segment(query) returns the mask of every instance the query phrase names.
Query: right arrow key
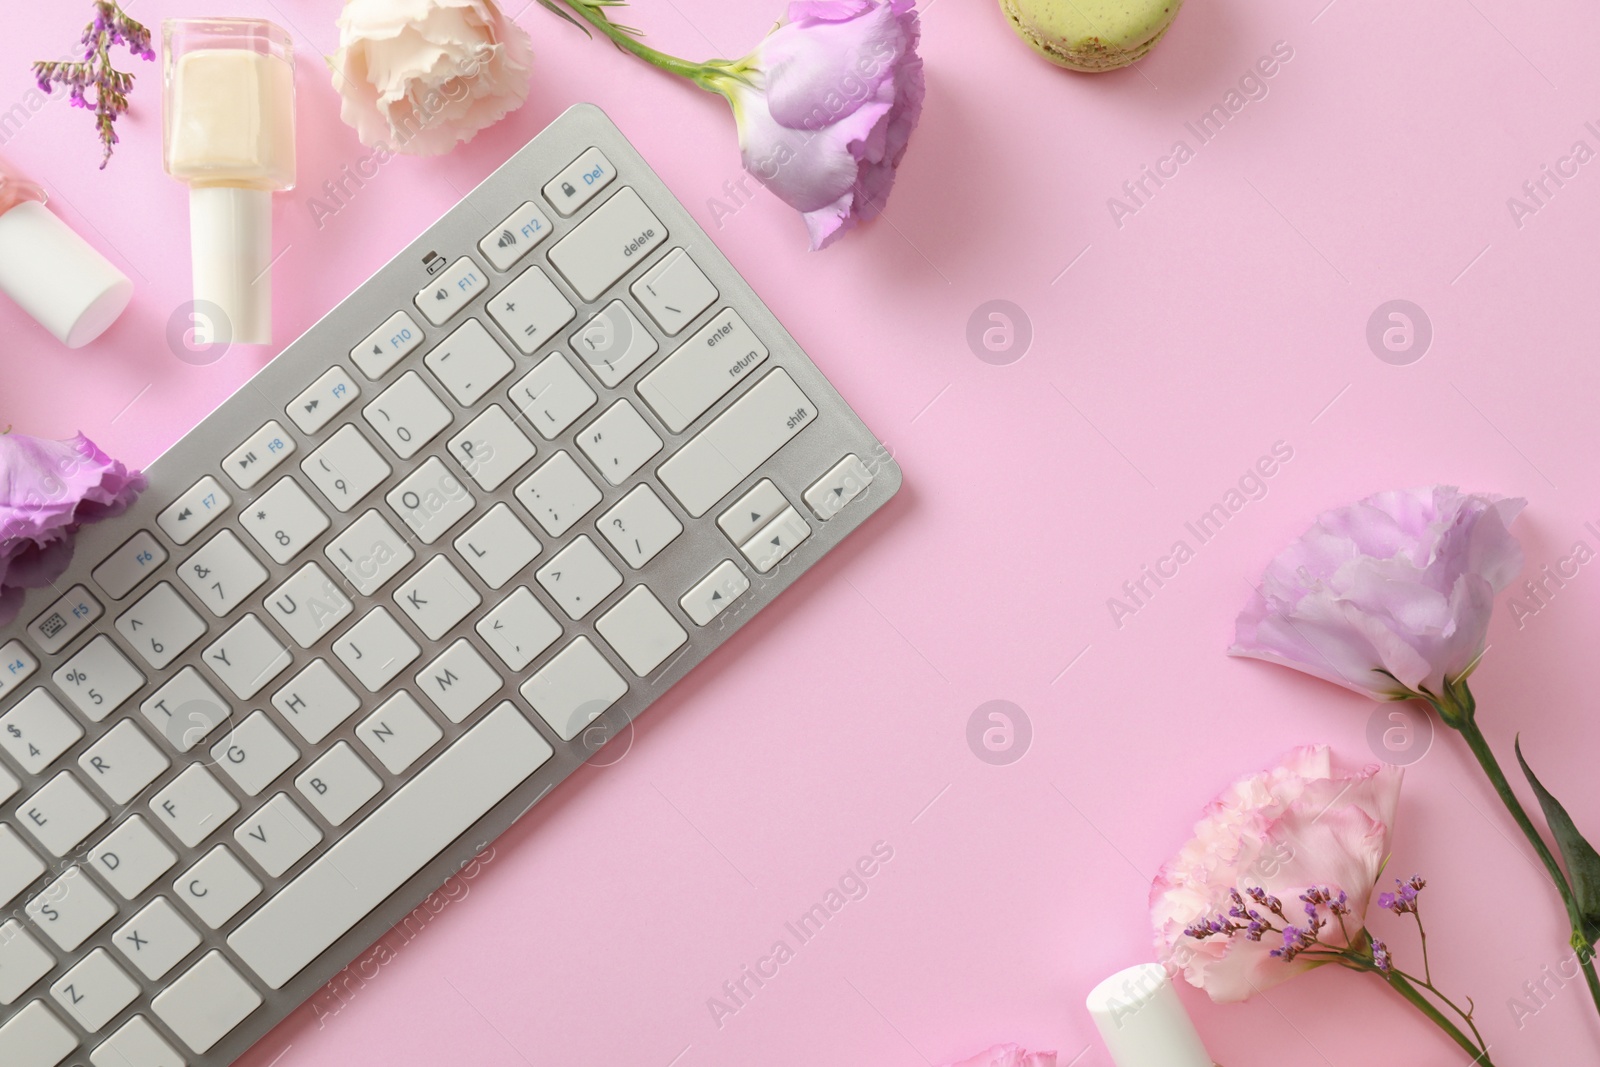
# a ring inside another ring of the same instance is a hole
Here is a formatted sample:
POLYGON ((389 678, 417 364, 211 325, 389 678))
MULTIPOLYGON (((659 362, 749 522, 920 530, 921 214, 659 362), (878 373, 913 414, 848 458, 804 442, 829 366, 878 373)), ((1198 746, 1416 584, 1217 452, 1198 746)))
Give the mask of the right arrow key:
POLYGON ((820 520, 826 522, 835 516, 864 491, 872 482, 872 474, 858 456, 850 454, 840 461, 805 492, 804 499, 807 505, 820 520))

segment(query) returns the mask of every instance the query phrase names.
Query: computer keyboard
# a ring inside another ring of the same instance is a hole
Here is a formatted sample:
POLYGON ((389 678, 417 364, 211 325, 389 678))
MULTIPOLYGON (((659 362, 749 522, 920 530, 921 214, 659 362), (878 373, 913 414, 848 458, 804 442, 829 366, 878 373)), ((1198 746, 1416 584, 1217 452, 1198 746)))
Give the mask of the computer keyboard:
POLYGON ((150 488, 127 514, 81 530, 73 564, 53 589, 35 591, 0 642, 0 1060, 4 1067, 227 1065, 370 945, 898 490, 900 469, 607 118, 585 104, 567 112, 149 467, 150 488))

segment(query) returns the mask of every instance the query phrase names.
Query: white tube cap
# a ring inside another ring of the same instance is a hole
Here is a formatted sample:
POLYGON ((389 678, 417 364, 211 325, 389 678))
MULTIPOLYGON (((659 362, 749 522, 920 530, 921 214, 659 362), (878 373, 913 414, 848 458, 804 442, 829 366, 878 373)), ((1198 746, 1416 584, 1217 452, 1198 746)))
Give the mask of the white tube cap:
POLYGON ((42 203, 27 200, 0 216, 0 288, 68 348, 79 348, 101 335, 125 310, 133 293, 133 282, 42 203))
POLYGON ((1087 1006, 1117 1067, 1214 1067, 1214 1062, 1204 1047, 1163 967, 1153 963, 1122 970, 1104 981, 1088 994, 1087 1006))
POLYGON ((271 342, 271 193, 266 190, 218 186, 190 188, 190 212, 195 338, 197 344, 267 344, 271 342))

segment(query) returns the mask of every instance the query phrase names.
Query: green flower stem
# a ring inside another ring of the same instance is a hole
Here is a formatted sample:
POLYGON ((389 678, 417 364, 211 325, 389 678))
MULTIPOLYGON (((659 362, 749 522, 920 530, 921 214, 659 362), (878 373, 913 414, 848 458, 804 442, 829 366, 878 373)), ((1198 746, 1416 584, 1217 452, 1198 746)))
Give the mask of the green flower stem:
POLYGON ((1493 1067, 1487 1047, 1476 1044, 1438 1009, 1409 978, 1397 970, 1392 969, 1385 975, 1374 967, 1366 968, 1378 974, 1392 988, 1434 1023, 1462 1048, 1474 1057, 1473 1062, 1484 1067, 1493 1067))
POLYGON ((1600 976, 1596 972, 1593 947, 1587 938, 1582 914, 1570 885, 1555 856, 1546 844, 1515 793, 1475 719, 1475 702, 1462 684, 1460 688, 1465 694, 1465 698, 1447 703, 1433 702, 1445 723, 1462 735, 1503 803, 1542 861, 1566 908, 1572 929, 1571 942, 1597 1010, 1600 1011, 1600 976))
POLYGON ((665 71, 688 79, 704 90, 723 93, 722 84, 731 79, 737 79, 743 68, 739 61, 715 60, 697 63, 667 54, 645 45, 634 32, 611 21, 605 13, 604 8, 617 5, 617 0, 550 0, 549 7, 558 2, 599 31, 621 49, 665 71))

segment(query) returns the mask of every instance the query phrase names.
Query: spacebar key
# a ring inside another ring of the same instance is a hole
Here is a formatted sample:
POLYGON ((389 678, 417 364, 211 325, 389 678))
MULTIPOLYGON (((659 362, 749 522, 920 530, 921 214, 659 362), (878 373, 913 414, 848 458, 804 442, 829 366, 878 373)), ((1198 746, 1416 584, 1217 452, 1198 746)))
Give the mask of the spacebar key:
POLYGON ((231 948, 270 987, 277 990, 333 944, 499 802, 553 754, 550 747, 509 701, 496 709, 330 849, 227 938, 231 948))

